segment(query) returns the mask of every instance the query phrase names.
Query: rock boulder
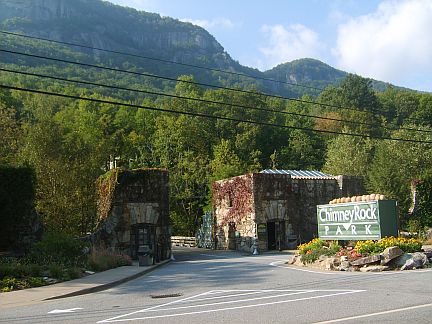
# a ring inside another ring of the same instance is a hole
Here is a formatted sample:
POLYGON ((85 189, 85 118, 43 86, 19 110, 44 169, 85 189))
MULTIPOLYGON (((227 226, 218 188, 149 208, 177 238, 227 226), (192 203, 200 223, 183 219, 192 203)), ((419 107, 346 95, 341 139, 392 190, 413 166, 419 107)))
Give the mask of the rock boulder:
POLYGON ((394 246, 393 247, 389 247, 385 249, 381 255, 384 257, 381 260, 381 265, 385 265, 389 263, 392 260, 404 254, 404 251, 399 248, 400 247, 394 246))

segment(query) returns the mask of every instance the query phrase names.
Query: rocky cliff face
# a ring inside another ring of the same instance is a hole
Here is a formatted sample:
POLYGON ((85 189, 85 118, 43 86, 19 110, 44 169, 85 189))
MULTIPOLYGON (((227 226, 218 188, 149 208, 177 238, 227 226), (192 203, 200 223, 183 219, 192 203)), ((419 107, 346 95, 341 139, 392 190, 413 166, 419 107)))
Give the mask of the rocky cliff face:
POLYGON ((30 1, 26 0, 2 0, 2 10, 0 14, 0 19, 2 20, 10 18, 19 17, 34 20, 45 20, 67 18, 71 18, 76 13, 74 9, 71 5, 72 1, 62 0, 34 0, 30 1))
MULTIPOLYGON (((337 84, 346 76, 345 72, 337 70, 319 61, 311 59, 302 59, 280 65, 264 73, 241 65, 230 57, 219 43, 203 28, 171 18, 119 6, 100 0, 0 0, 0 29, 21 32, 29 35, 86 45, 94 47, 136 54, 179 62, 245 73, 251 75, 322 88, 330 84, 337 84)), ((176 77, 182 74, 193 74, 197 80, 227 85, 237 84, 239 78, 232 78, 207 71, 136 59, 129 57, 76 48, 72 50, 82 51, 93 56, 97 61, 119 66, 125 64, 138 66, 149 72, 166 76, 176 77)), ((319 94, 319 90, 302 88, 278 83, 264 82, 244 78, 243 83, 263 91, 286 96, 299 97, 306 93, 313 95, 319 94)), ((38 45, 38 50, 43 49, 45 45, 38 45)), ((379 82, 375 82, 373 87, 378 88, 379 82)))
POLYGON ((24 32, 27 34, 45 37, 70 42, 83 43, 90 46, 113 50, 126 50, 146 54, 150 54, 172 59, 194 61, 197 55, 208 56, 212 62, 218 61, 221 57, 225 57, 224 61, 230 61, 223 48, 209 33, 202 28, 167 17, 162 18, 157 14, 152 14, 118 6, 98 0, 1 0, 0 5, 0 19, 5 29, 24 32))

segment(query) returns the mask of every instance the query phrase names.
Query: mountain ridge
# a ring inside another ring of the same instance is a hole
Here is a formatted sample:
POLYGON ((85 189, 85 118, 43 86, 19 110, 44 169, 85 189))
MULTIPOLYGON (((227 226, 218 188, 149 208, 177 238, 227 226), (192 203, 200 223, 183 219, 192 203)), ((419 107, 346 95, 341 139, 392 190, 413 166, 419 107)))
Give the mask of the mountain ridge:
MULTIPOLYGON (((316 59, 304 58, 281 64, 269 70, 261 72, 254 68, 243 66, 229 55, 218 41, 204 28, 176 19, 113 4, 107 1, 95 0, 77 0, 73 2, 65 0, 35 0, 30 2, 25 0, 3 0, 0 6, 0 25, 3 30, 22 32, 28 35, 75 43, 93 47, 142 55, 182 63, 246 74, 254 77, 280 80, 276 82, 260 80, 252 80, 245 77, 224 74, 213 71, 193 70, 184 66, 173 69, 153 62, 144 63, 144 69, 151 72, 176 77, 182 74, 193 74, 198 80, 215 82, 221 85, 237 86, 240 84, 263 91, 270 91, 280 95, 300 97, 304 94, 317 95, 321 89, 329 85, 336 85, 344 79, 348 73, 334 68, 316 59), (300 84, 306 87, 298 87, 289 84, 300 84)), ((116 61, 118 66, 122 64, 121 60, 97 51, 81 50, 103 61, 107 60, 116 61)), ((374 80, 375 89, 382 90, 389 84, 374 80)), ((132 60, 135 65, 143 64, 132 60)))

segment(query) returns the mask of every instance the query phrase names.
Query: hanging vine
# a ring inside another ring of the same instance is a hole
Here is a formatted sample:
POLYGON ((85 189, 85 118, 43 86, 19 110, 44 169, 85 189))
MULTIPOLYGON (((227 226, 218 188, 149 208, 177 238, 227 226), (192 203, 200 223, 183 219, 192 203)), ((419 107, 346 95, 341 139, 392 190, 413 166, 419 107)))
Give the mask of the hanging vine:
POLYGON ((213 204, 217 207, 222 207, 222 202, 227 200, 231 203, 226 214, 221 217, 220 225, 225 225, 231 222, 238 222, 248 214, 252 212, 252 175, 248 174, 248 175, 233 178, 224 182, 215 182, 212 184, 213 194, 213 204))
POLYGON ((99 223, 107 218, 112 206, 112 203, 116 186, 118 183, 118 177, 121 169, 115 169, 111 170, 106 173, 98 178, 96 185, 97 185, 97 214, 99 223))

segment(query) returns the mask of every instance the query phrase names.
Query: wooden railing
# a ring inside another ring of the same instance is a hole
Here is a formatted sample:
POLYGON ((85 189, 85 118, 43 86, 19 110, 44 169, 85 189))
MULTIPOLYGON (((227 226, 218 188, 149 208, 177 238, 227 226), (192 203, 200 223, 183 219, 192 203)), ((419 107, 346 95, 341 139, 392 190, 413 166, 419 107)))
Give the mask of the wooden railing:
POLYGON ((194 247, 196 246, 196 238, 194 237, 175 236, 171 236, 171 242, 172 246, 194 247))

